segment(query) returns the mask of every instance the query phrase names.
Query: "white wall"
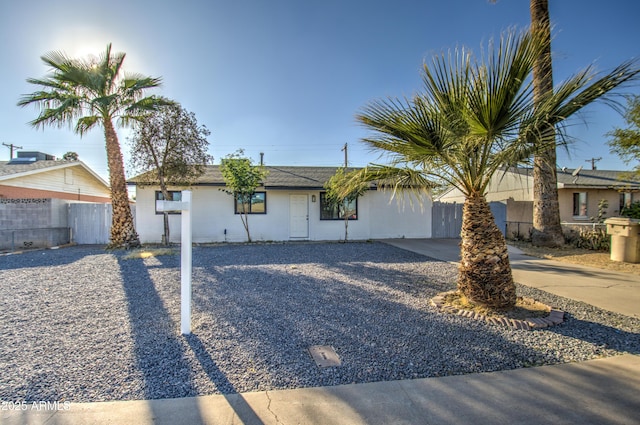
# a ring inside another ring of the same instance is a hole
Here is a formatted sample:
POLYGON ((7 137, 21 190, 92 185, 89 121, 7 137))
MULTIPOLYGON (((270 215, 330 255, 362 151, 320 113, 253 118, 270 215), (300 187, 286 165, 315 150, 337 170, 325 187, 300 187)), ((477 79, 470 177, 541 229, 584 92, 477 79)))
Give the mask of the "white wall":
MULTIPOLYGON (((349 220, 349 240, 363 240, 377 238, 431 238, 431 199, 425 200, 423 208, 416 204, 412 210, 407 199, 404 206, 400 205, 394 200, 390 202, 390 194, 376 191, 370 191, 358 200, 358 220, 349 220)), ((339 240, 344 238, 344 220, 320 220, 320 191, 294 190, 267 190, 267 214, 249 214, 249 228, 253 241, 283 241, 290 240, 289 203, 289 195, 307 195, 309 221, 309 240, 339 240)), ((192 212, 193 241, 197 243, 220 242, 242 242, 248 240, 239 215, 234 214, 233 198, 216 187, 200 187, 191 188, 193 205, 192 212)), ((163 232, 163 216, 155 213, 155 188, 136 187, 136 229, 143 243, 160 243, 163 232)), ((170 215, 171 242, 180 242, 180 215, 170 215)), ((180 190, 183 188, 170 188, 170 190, 180 190)))
POLYGON ((398 197, 390 200, 390 193, 374 192, 375 196, 369 197, 369 210, 372 216, 370 227, 371 238, 377 239, 400 238, 432 238, 432 202, 431 198, 424 196, 421 203, 415 195, 405 194, 404 198, 398 197))

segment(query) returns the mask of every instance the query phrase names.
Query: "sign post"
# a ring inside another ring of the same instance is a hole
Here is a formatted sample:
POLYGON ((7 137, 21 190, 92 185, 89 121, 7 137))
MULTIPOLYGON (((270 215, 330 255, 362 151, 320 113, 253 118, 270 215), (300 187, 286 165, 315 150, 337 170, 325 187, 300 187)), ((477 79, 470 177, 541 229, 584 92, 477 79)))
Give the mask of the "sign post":
POLYGON ((181 191, 181 201, 156 201, 156 207, 158 211, 181 211, 181 333, 188 336, 191 332, 191 304, 192 282, 192 236, 191 211, 191 191, 181 191))

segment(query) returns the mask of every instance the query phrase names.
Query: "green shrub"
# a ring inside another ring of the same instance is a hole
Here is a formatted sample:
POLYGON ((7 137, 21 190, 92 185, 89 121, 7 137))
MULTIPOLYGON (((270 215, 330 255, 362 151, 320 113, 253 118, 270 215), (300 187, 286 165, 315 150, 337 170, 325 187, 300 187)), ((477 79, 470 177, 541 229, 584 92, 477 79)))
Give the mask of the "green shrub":
POLYGON ((633 203, 628 207, 623 208, 620 214, 621 216, 636 219, 640 219, 640 201, 637 201, 633 203))
POLYGON ((605 229, 597 229, 582 229, 573 236, 572 240, 568 241, 575 247, 585 249, 597 251, 610 251, 610 238, 605 229))

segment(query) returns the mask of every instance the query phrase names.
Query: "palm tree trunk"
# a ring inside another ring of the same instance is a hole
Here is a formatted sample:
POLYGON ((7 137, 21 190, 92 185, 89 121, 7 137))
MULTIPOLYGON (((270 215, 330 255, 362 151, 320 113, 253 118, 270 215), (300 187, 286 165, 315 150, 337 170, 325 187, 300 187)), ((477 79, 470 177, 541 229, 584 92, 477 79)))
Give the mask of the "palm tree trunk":
POLYGON ((106 142, 106 149, 111 191, 112 205, 112 222, 109 247, 114 248, 130 248, 140 246, 139 238, 134 227, 134 223, 129 201, 125 177, 123 160, 119 141, 112 122, 109 118, 104 118, 104 127, 106 142))
MULTIPOLYGON (((535 156, 533 168, 533 189, 534 193, 532 242, 534 245, 556 247, 564 244, 564 239, 560 222, 559 206, 557 188, 555 131, 553 127, 544 128, 545 142, 551 145, 535 156)), ((547 40, 547 45, 543 54, 538 57, 534 65, 533 73, 534 91, 534 103, 537 103, 540 97, 553 90, 550 24, 548 5, 548 0, 530 0, 531 28, 533 33, 538 33, 547 40)))
POLYGON ((458 289, 472 302, 496 309, 507 309, 514 306, 516 301, 516 293, 510 265, 506 242, 502 234, 495 223, 494 217, 484 196, 479 195, 466 198, 463 208, 461 239, 461 259, 458 278, 458 289))

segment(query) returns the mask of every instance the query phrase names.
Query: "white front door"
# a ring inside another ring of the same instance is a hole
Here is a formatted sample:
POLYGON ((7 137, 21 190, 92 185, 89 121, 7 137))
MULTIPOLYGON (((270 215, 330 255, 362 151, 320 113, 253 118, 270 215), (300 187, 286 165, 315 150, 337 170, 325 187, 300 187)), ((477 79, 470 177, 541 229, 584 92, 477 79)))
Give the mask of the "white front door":
POLYGON ((308 195, 290 195, 290 238, 308 238, 309 234, 308 227, 308 195))

